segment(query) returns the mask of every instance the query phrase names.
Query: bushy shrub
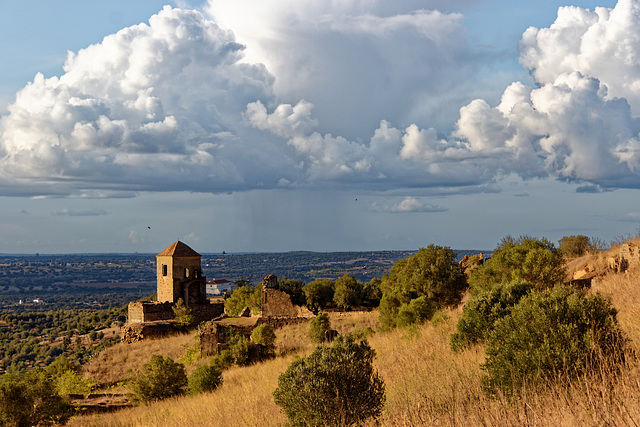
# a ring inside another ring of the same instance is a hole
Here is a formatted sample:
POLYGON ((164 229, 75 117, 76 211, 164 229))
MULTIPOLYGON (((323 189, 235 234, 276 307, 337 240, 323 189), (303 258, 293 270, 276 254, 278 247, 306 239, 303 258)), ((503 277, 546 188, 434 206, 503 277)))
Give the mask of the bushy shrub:
MULTIPOLYGON (((261 286, 256 287, 249 285, 242 285, 235 289, 229 296, 225 296, 225 312, 230 316, 238 316, 244 307, 250 307, 254 315, 258 314, 261 309, 261 286)), ((242 281, 242 283, 246 283, 246 281, 242 281)))
POLYGON ((325 308, 332 304, 334 295, 333 281, 325 279, 317 279, 302 287, 305 294, 307 306, 316 314, 320 310, 325 308))
POLYGON ((506 317, 496 322, 494 330, 487 339, 486 350, 487 357, 483 367, 486 371, 485 385, 489 391, 500 390, 508 395, 517 390, 525 383, 535 385, 561 374, 575 377, 590 369, 598 369, 605 364, 618 364, 624 354, 626 341, 616 319, 616 312, 608 300, 599 295, 585 297, 584 292, 563 286, 558 286, 550 290, 533 292, 521 300, 506 317))
POLYGON ((565 274, 562 256, 552 243, 545 239, 536 239, 525 236, 517 239, 507 236, 503 240, 500 246, 495 249, 490 259, 486 260, 485 265, 473 271, 468 279, 473 291, 480 291, 490 289, 495 285, 508 283, 514 281, 523 281, 531 284, 537 289, 547 289, 561 283, 564 279, 565 274))
POLYGON ((399 307, 396 323, 396 326, 401 327, 423 322, 431 319, 436 310, 436 305, 424 295, 417 298, 413 299, 399 307))
POLYGON ((380 302, 379 313, 379 317, 382 330, 388 330, 397 327, 403 327, 430 320, 438 308, 435 303, 423 295, 413 299, 409 296, 395 292, 391 292, 384 295, 380 302))
POLYGON ((362 303, 367 306, 374 307, 379 306, 382 295, 382 287, 381 289, 382 281, 380 278, 374 278, 368 282, 363 284, 363 288, 362 303))
POLYGON ((462 315, 457 325, 457 330, 451 337, 451 346, 454 351, 458 351, 470 345, 480 342, 484 342, 493 329, 496 321, 508 315, 516 304, 533 289, 532 284, 517 281, 503 285, 499 284, 488 290, 482 291, 471 296, 464 306, 462 315))
POLYGON ((322 343, 325 339, 325 334, 330 328, 330 321, 327 313, 321 313, 310 321, 309 332, 309 337, 313 343, 322 343))
POLYGON ((275 344, 276 336, 272 327, 266 324, 262 324, 253 329, 251 336, 251 340, 252 344, 259 347, 260 359, 266 359, 275 357, 275 344))
POLYGON ((148 363, 143 365, 139 372, 133 379, 131 383, 134 401, 147 402, 184 394, 187 386, 187 377, 185 372, 184 365, 175 362, 169 357, 165 357, 157 355, 153 355, 148 363))
POLYGON ((334 285, 333 283, 334 289, 333 301, 335 305, 344 309, 350 309, 359 306, 362 301, 363 286, 361 282, 357 281, 354 277, 349 274, 346 274, 335 280, 334 285))
POLYGON ((366 341, 357 342, 352 335, 344 335, 337 338, 332 347, 319 346, 308 356, 294 361, 278 379, 278 386, 274 393, 275 403, 282 408, 292 426, 325 426, 352 425, 370 418, 378 418, 385 402, 385 390, 384 383, 373 367, 372 361, 376 354, 366 341))
POLYGON ((228 352, 230 353, 234 363, 240 366, 248 366, 251 362, 251 355, 250 350, 251 344, 250 340, 240 334, 232 332, 231 336, 228 343, 228 352))
POLYGON ((71 416, 71 407, 68 399, 60 396, 56 391, 54 381, 44 369, 36 368, 20 378, 13 376, 4 379, 0 385, 0 425, 15 426, 48 425, 64 423, 71 416))
POLYGON ((205 363, 197 366, 193 372, 188 377, 188 393, 191 395, 212 391, 222 384, 222 371, 217 364, 206 365, 205 363))
POLYGON ((192 314, 192 310, 186 306, 183 299, 179 298, 175 305, 172 308, 176 321, 187 324, 193 323, 195 318, 192 314))

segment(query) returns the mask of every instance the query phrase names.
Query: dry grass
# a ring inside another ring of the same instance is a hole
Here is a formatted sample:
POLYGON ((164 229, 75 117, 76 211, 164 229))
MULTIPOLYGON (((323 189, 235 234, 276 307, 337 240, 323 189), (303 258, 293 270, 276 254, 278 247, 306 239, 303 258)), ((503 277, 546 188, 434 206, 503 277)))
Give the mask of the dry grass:
POLYGON ((83 366, 83 374, 98 383, 114 383, 126 380, 146 363, 150 360, 151 356, 155 354, 170 357, 176 360, 182 357, 186 352, 186 347, 191 346, 195 343, 194 338, 196 332, 187 333, 164 338, 150 339, 130 344, 119 343, 106 349, 83 366))
MULTIPOLYGON (((627 365, 620 372, 596 371, 578 379, 560 378, 547 384, 545 389, 523 389, 519 398, 489 397, 483 392, 481 364, 484 360, 483 348, 478 346, 458 354, 451 351, 448 340, 460 316, 460 309, 438 313, 436 321, 416 327, 369 335, 368 340, 377 353, 375 364, 386 385, 387 401, 380 421, 383 426, 586 426, 640 426, 640 370, 636 352, 630 351, 627 365)), ((71 426, 192 426, 209 425, 232 426, 281 426, 286 420, 273 401, 272 395, 279 375, 297 355, 308 354, 314 347, 307 338, 308 323, 285 328, 277 332, 278 359, 246 368, 234 368, 224 372, 224 384, 213 393, 164 401, 95 417, 83 417, 70 421, 71 426)), ((611 274, 598 278, 591 291, 610 295, 613 304, 619 311, 619 322, 629 336, 635 350, 640 342, 640 278, 636 271, 623 274, 611 274)), ((377 329, 377 312, 367 313, 334 313, 330 314, 332 327, 343 333, 355 330, 377 329)), ((121 348, 120 353, 142 352, 137 356, 111 355, 109 361, 143 364, 153 350, 140 345, 140 349, 130 346, 121 348)), ((182 342, 177 344, 148 342, 163 348, 172 348, 177 359, 184 350, 182 343, 192 344, 192 337, 179 337, 182 342)))

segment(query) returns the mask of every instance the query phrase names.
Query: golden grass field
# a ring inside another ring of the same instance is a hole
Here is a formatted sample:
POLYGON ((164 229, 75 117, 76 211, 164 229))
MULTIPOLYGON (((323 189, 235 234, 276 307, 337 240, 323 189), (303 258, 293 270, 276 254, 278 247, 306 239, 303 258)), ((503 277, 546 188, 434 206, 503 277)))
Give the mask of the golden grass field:
MULTIPOLYGON (((386 385, 386 404, 379 424, 385 426, 636 426, 640 424, 640 369, 635 352, 640 342, 640 272, 611 273, 596 280, 590 291, 609 295, 614 306, 619 310, 618 319, 632 342, 627 364, 620 374, 608 371, 591 372, 578 380, 559 378, 542 390, 524 390, 518 398, 490 398, 482 391, 480 366, 484 359, 483 348, 480 346, 455 354, 449 347, 449 336, 455 329, 462 308, 437 314, 432 322, 415 327, 371 334, 367 339, 377 354, 375 364, 386 385)), ((298 325, 277 331, 278 358, 264 363, 242 368, 236 367, 224 372, 224 384, 213 392, 193 397, 182 397, 127 409, 109 414, 76 417, 68 423, 73 426, 281 426, 287 421, 271 398, 279 376, 296 356, 308 354, 314 347, 307 338, 308 325, 298 325)), ((128 345, 120 344, 107 350, 87 366, 87 374, 97 381, 103 382, 123 380, 148 360, 151 354, 163 354, 178 359, 186 352, 185 346, 194 344, 193 336, 188 335, 128 345)), ((341 333, 378 327, 376 311, 367 313, 331 313, 331 324, 341 333)))

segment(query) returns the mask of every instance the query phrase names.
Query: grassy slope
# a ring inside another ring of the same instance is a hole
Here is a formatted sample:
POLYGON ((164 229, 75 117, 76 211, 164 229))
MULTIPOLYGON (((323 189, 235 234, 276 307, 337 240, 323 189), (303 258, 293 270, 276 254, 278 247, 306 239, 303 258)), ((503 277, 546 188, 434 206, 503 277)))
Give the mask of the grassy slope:
MULTIPOLYGON (((597 372, 579 381, 560 380, 545 391, 523 393, 523 397, 509 402, 502 398, 491 399, 485 396, 481 388, 483 348, 477 347, 456 355, 449 348, 449 335, 454 330, 461 311, 453 310, 438 316, 436 321, 414 328, 374 334, 368 339, 378 356, 375 363, 386 384, 387 400, 381 421, 384 426, 442 425, 478 426, 483 425, 507 426, 516 425, 564 426, 585 425, 640 425, 640 373, 636 359, 632 356, 628 367, 618 377, 610 372, 597 372)), ((224 385, 212 393, 169 400, 96 417, 81 417, 71 421, 70 425, 95 426, 194 426, 199 425, 240 426, 274 426, 283 424, 285 419, 273 402, 271 393, 276 388, 278 375, 285 370, 295 354, 305 354, 313 348, 306 338, 306 324, 279 331, 278 346, 284 356, 266 363, 245 368, 234 368, 224 373, 224 385)), ((594 282, 592 290, 611 296, 613 304, 619 311, 619 320, 636 348, 640 340, 640 271, 624 274, 609 274, 594 282)), ((376 313, 333 315, 331 324, 341 332, 377 325, 376 313)), ((158 346, 177 357, 184 348, 171 339, 158 346)), ((154 342, 150 341, 141 356, 129 357, 138 367, 147 360, 154 342)), ((123 354, 133 352, 136 348, 121 346, 111 351, 123 354)), ((183 343, 192 344, 191 338, 182 336, 183 343)))

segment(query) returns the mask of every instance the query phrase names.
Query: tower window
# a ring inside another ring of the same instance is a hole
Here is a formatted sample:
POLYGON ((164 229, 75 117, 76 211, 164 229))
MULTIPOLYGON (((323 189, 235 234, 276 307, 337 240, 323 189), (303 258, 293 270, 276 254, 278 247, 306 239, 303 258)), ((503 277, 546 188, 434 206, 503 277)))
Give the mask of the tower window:
POLYGON ((167 265, 163 264, 162 267, 162 276, 167 276, 168 272, 167 265))
POLYGON ((189 278, 189 273, 190 275, 189 269, 188 267, 184 269, 184 276, 185 278, 189 278))

